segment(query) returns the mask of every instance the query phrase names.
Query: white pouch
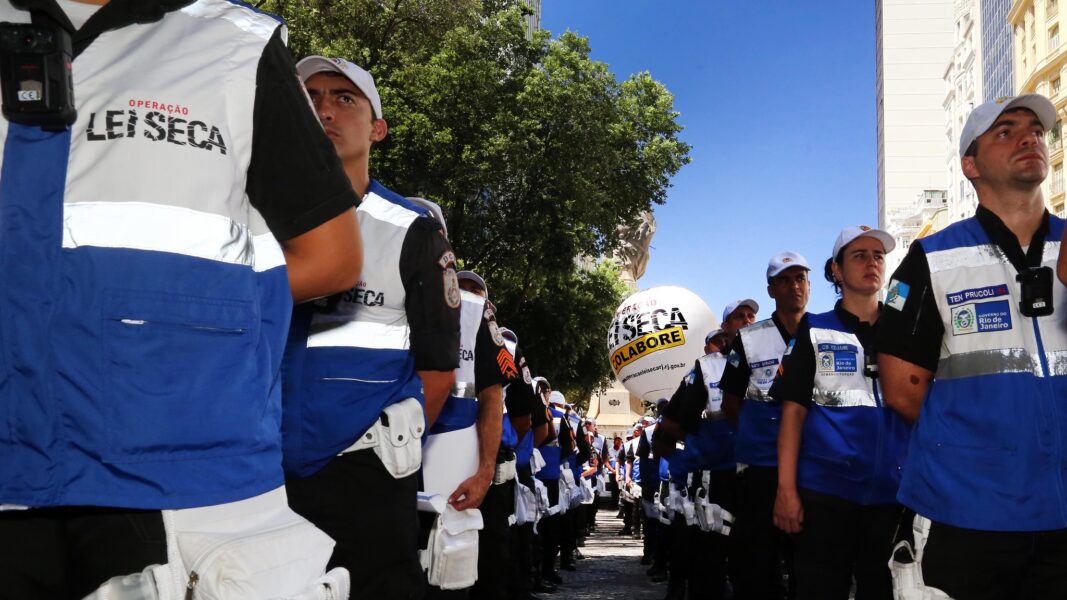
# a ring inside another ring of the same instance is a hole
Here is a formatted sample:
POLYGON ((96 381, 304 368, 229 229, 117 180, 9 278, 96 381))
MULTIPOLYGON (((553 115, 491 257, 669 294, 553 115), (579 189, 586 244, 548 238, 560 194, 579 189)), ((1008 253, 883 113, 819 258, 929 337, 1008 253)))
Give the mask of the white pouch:
POLYGON ((493 485, 499 485, 515 479, 516 475, 516 463, 515 458, 501 463, 497 464, 494 472, 493 485))
POLYGON ((702 505, 703 517, 704 521, 707 525, 706 531, 714 532, 729 536, 734 520, 733 514, 716 504, 703 500, 702 505))
POLYGON ((515 487, 514 502, 514 510, 515 524, 520 525, 528 523, 534 523, 537 519, 537 499, 533 490, 527 486, 521 483, 517 483, 515 487))
POLYGON ((483 528, 483 520, 480 512, 476 509, 456 510, 449 505, 444 497, 435 495, 430 498, 429 502, 438 514, 429 536, 427 549, 421 552, 421 563, 427 574, 427 579, 430 584, 445 590, 464 589, 474 584, 477 579, 478 553, 478 531, 483 528))
POLYGON ((581 487, 580 485, 581 493, 581 504, 585 505, 589 505, 593 503, 595 498, 591 481, 587 480, 583 480, 581 487))
POLYGON ((547 465, 539 449, 538 448, 534 448, 529 462, 532 474, 536 474, 547 465))
POLYGON ((166 593, 160 593, 161 599, 208 600, 243 600, 251 598, 291 598, 309 591, 323 576, 335 543, 327 535, 289 508, 283 487, 261 495, 229 504, 187 509, 162 511, 167 536, 168 554, 166 593))
POLYGON ((900 541, 894 548, 888 564, 891 573, 895 600, 952 600, 949 596, 939 589, 931 587, 925 585, 921 569, 923 551, 928 537, 931 524, 930 520, 917 514, 912 524, 914 547, 906 540, 900 541), (907 556, 911 562, 896 559, 898 551, 907 556))
POLYGON ((425 416, 421 405, 417 399, 409 398, 385 408, 383 412, 388 426, 379 419, 374 426, 378 428, 378 443, 373 447, 376 454, 393 477, 399 480, 416 472, 421 467, 422 449, 422 437, 425 426, 425 416))
POLYGON ((707 515, 706 508, 708 504, 706 497, 706 493, 704 489, 698 489, 696 495, 694 502, 694 511, 699 529, 703 532, 707 532, 711 531, 707 515))

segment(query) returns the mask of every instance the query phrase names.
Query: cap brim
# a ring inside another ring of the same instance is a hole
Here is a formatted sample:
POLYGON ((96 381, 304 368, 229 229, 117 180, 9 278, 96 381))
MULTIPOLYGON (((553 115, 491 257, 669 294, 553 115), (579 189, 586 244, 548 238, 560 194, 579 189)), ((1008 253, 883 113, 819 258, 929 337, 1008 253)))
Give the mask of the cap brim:
POLYGON ((1003 108, 994 120, 990 124, 990 128, 997 118, 1007 110, 1018 108, 1025 108, 1030 110, 1036 114, 1046 130, 1052 129, 1056 121, 1056 109, 1050 100, 1041 94, 1026 94, 1017 97, 1003 108))
POLYGON ((882 230, 874 229, 863 233, 852 240, 853 241, 861 237, 870 237, 878 240, 883 244, 884 250, 887 254, 891 252, 895 249, 896 245, 895 239, 888 233, 882 230))
POLYGON ((306 82, 308 78, 318 73, 325 72, 333 72, 338 73, 348 78, 342 69, 337 65, 325 57, 319 56, 309 56, 297 62, 296 67, 297 74, 302 82, 306 82))

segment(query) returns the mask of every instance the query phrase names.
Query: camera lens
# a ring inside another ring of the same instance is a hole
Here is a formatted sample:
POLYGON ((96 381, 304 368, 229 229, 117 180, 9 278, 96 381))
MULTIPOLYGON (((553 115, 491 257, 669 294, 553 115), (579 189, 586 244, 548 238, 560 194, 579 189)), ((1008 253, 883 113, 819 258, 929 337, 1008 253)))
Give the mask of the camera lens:
POLYGON ((23 46, 28 47, 32 47, 35 43, 35 37, 32 33, 28 33, 23 36, 22 42, 23 46))

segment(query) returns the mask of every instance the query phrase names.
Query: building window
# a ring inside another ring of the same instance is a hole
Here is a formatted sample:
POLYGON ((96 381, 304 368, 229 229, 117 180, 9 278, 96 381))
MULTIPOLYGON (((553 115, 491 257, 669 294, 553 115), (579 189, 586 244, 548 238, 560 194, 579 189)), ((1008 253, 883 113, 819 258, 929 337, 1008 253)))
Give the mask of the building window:
POLYGON ((1046 18, 1050 19, 1054 17, 1058 14, 1058 0, 1046 0, 1046 18))
POLYGON ((1050 95, 1053 96, 1057 95, 1060 91, 1061 85, 1061 77, 1057 77, 1051 81, 1050 86, 1050 95))
POLYGON ((1063 163, 1061 162, 1053 165, 1052 178, 1050 185, 1050 194, 1054 197, 1063 193, 1064 189, 1063 188, 1064 181, 1063 180, 1063 163))
POLYGON ((1058 47, 1060 42, 1059 29, 1059 25, 1055 25, 1049 29, 1048 36, 1048 48, 1050 52, 1058 47))

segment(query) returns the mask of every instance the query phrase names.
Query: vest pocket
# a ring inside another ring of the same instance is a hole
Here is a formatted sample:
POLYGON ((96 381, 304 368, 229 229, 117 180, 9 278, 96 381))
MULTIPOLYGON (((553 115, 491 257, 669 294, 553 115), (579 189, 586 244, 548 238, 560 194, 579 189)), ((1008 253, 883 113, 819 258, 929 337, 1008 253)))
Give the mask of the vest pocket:
POLYGON ((116 292, 106 305, 101 329, 105 347, 103 408, 108 417, 107 461, 116 463, 169 460, 186 457, 202 458, 246 454, 254 451, 267 396, 266 366, 256 348, 259 321, 255 303, 248 301, 172 295, 146 292, 116 292))

